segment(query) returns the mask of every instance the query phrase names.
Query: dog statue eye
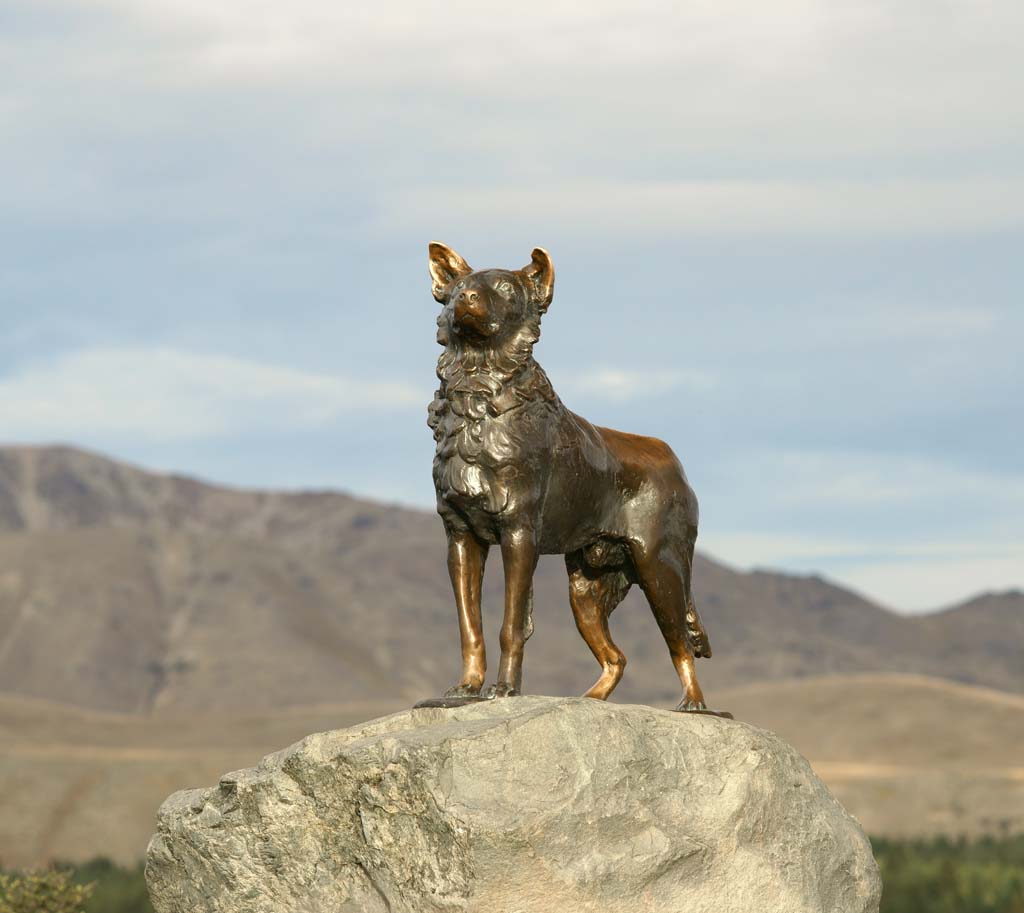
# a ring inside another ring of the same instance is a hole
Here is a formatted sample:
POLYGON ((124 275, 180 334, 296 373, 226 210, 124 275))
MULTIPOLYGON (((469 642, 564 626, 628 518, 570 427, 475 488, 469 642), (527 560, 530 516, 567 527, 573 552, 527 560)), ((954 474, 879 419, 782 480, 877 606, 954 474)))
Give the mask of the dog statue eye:
POLYGON ((498 284, 497 288, 500 293, 506 296, 510 295, 512 291, 512 286, 510 282, 506 281, 503 281, 498 284))

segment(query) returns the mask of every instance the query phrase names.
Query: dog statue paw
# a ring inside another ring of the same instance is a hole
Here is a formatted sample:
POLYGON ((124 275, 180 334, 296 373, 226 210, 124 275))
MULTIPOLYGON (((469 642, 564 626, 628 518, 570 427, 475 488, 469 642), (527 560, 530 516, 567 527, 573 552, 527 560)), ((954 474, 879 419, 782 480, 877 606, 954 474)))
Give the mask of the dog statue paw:
POLYGON ((484 693, 484 698, 488 700, 499 698, 519 696, 521 692, 507 682, 497 682, 486 689, 484 693))

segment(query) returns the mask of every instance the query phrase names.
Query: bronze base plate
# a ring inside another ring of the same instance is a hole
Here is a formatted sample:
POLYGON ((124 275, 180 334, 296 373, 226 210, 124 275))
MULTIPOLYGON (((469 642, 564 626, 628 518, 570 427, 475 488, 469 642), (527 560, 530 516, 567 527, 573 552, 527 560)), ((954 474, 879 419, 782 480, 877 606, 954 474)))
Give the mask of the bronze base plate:
POLYGON ((448 709, 460 707, 472 704, 485 702, 490 699, 480 696, 475 696, 471 697, 442 697, 426 699, 419 702, 414 705, 413 709, 432 708, 443 708, 448 709))
POLYGON ((675 711, 677 712, 686 714, 687 713, 693 714, 708 715, 714 716, 727 719, 735 719, 731 712, 723 711, 718 711, 707 709, 701 710, 691 710, 675 711))
MULTIPOLYGON (((436 708, 451 709, 492 700, 492 698, 481 696, 474 696, 470 697, 441 697, 425 699, 415 704, 413 709, 436 708)), ((700 710, 674 711, 681 713, 708 715, 728 719, 734 719, 733 713, 726 711, 718 711, 705 709, 700 710)))

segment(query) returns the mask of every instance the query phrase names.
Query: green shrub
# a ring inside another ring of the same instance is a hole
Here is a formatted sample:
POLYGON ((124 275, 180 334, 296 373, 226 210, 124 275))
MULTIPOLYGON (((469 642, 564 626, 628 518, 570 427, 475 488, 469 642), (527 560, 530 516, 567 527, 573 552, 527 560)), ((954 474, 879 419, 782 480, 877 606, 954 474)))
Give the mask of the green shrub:
POLYGON ((0 913, 82 913, 93 889, 91 884, 73 883, 70 872, 56 869, 12 875, 0 874, 0 913))

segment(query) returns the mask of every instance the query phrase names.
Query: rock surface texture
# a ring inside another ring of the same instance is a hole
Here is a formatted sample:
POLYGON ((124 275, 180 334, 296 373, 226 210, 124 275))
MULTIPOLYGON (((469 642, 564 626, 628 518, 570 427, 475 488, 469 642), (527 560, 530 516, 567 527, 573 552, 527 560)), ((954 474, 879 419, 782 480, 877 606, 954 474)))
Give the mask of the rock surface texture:
POLYGON ((411 710, 345 730, 317 734, 263 760, 257 767, 225 775, 217 787, 177 792, 163 804, 148 852, 147 877, 157 913, 419 913, 449 911, 500 913, 675 913, 877 913, 880 891, 878 872, 865 835, 793 748, 765 730, 718 718, 579 699, 516 697, 458 708, 411 710))

